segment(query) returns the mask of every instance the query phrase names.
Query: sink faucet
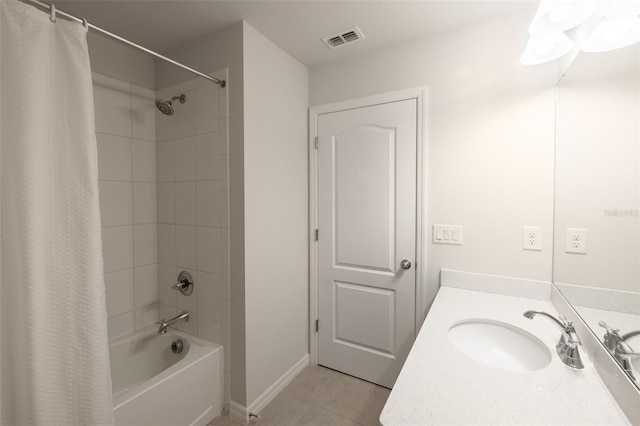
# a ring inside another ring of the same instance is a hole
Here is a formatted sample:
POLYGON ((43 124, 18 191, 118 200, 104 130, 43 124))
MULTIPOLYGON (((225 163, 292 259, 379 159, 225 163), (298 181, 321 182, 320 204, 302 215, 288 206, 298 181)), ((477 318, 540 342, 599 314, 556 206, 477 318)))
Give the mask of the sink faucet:
POLYGON ((178 321, 179 321, 183 320, 188 321, 190 315, 188 311, 184 310, 181 314, 175 317, 165 321, 164 319, 161 320, 160 325, 158 332, 158 333, 163 334, 165 334, 168 326, 178 321))
POLYGON ((537 315, 541 315, 551 320, 561 328, 562 332, 560 339, 556 346, 556 350, 562 362, 570 367, 577 369, 582 369, 584 366, 579 353, 578 347, 581 343, 571 322, 564 317, 564 315, 560 315, 559 319, 545 312, 530 310, 522 314, 527 318, 532 319, 537 315))
POLYGON ((640 333, 640 331, 634 331, 621 336, 618 329, 610 328, 604 321, 600 321, 598 324, 606 330, 604 337, 604 345, 613 356, 632 379, 635 380, 633 369, 631 362, 634 359, 640 357, 640 353, 636 353, 626 342, 627 339, 640 333))

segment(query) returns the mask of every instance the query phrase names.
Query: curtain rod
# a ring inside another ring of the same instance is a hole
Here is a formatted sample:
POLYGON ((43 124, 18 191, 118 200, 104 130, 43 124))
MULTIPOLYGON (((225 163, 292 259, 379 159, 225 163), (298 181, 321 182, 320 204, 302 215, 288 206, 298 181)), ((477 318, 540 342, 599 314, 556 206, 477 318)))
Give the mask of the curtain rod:
POLYGON ((36 4, 41 7, 49 9, 53 20, 55 20, 55 14, 60 15, 69 19, 82 23, 91 29, 104 35, 117 40, 123 43, 177 66, 183 69, 215 83, 222 87, 226 87, 226 81, 211 76, 169 58, 149 49, 108 31, 100 27, 90 23, 83 19, 75 16, 56 8, 55 4, 50 4, 37 0, 19 0, 23 2, 36 4))

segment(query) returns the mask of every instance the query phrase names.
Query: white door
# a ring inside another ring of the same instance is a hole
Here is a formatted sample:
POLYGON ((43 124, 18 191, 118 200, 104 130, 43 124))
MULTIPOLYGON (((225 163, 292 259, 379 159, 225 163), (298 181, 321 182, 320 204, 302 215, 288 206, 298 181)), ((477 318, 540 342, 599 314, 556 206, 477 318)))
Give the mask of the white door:
POLYGON ((387 387, 392 387, 415 338, 416 171, 417 127, 417 100, 405 100, 319 115, 318 120, 318 279, 318 360, 320 364, 387 387))

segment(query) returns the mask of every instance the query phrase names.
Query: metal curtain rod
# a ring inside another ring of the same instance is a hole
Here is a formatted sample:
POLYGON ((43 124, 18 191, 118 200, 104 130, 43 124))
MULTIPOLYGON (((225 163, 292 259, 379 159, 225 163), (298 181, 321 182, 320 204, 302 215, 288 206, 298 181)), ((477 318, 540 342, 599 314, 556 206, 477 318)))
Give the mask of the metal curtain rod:
POLYGON ((83 19, 75 16, 56 8, 55 5, 46 3, 38 0, 19 0, 26 3, 33 3, 41 7, 49 9, 53 18, 56 14, 84 24, 89 28, 109 37, 163 60, 208 80, 212 81, 222 87, 226 87, 226 81, 211 76, 169 58, 149 49, 110 32, 100 27, 90 23, 83 19))

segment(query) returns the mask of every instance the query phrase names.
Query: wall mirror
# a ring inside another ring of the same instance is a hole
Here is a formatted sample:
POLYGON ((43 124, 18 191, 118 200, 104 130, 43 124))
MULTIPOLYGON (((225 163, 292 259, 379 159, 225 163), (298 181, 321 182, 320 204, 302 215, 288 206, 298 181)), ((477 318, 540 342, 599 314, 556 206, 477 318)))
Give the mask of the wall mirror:
POLYGON ((636 45, 604 53, 580 53, 557 86, 553 281, 635 383, 640 388, 640 102, 640 46, 636 45))

